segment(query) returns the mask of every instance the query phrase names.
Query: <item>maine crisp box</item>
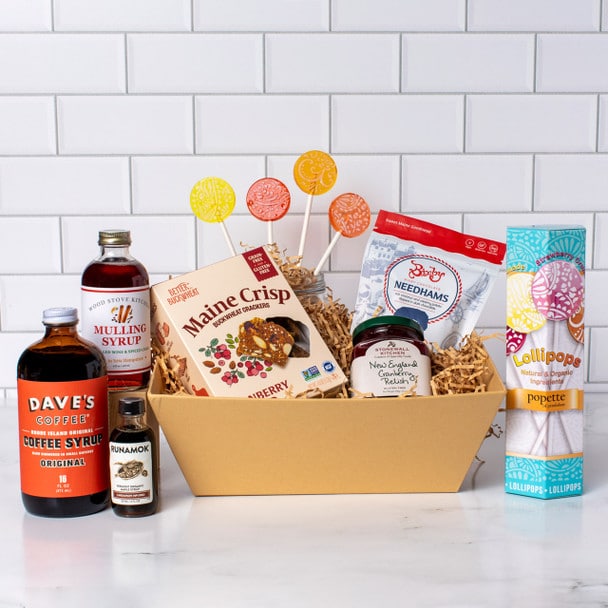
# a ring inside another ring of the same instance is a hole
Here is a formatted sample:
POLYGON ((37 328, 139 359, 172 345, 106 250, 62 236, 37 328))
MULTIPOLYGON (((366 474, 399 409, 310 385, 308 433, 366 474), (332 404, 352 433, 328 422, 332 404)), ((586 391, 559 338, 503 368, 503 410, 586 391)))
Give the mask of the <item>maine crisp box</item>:
POLYGON ((273 398, 294 395, 313 389, 328 392, 344 383, 346 378, 291 287, 264 247, 260 247, 215 264, 155 285, 151 288, 152 324, 155 339, 161 349, 169 355, 171 367, 177 371, 185 388, 192 394, 230 397, 273 398))

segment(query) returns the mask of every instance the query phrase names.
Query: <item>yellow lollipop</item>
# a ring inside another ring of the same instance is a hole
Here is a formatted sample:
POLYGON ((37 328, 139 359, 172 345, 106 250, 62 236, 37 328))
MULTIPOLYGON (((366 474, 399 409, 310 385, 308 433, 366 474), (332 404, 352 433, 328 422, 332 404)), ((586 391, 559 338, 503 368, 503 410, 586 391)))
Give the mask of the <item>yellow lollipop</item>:
POLYGON ((215 223, 224 221, 230 215, 234 209, 236 201, 236 195, 229 183, 222 179, 217 177, 207 177, 197 182, 192 189, 190 196, 190 203, 192 210, 197 217, 203 221, 210 223, 215 223))
POLYGON ((224 223, 224 220, 229 217, 234 209, 236 202, 236 195, 229 183, 222 179, 217 177, 207 177, 197 182, 191 190, 190 199, 190 205, 193 212, 199 219, 208 223, 220 223, 232 255, 237 255, 224 223))
POLYGON ((331 189, 335 183, 337 178, 337 168, 335 162, 329 154, 318 150, 312 150, 303 154, 296 160, 293 172, 295 181, 299 188, 308 195, 305 212, 298 253, 298 257, 302 258, 307 230, 309 222, 313 196, 325 193, 331 189))
POLYGON ((507 275, 507 325, 514 330, 524 334, 527 334, 540 328, 546 323, 546 319, 537 309, 534 303, 532 296, 531 288, 534 275, 530 273, 515 273, 507 275))

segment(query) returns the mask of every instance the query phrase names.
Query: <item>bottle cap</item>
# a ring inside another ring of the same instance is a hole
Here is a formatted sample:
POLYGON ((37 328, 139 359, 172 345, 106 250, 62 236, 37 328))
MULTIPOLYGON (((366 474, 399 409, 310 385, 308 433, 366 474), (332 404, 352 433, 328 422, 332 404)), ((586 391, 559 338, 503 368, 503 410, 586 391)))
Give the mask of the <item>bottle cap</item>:
POLYGON ((422 310, 414 308, 408 307, 400 307, 395 311, 395 315, 415 320, 422 328, 424 330, 426 330, 428 326, 428 317, 427 313, 422 310))
POLYGON ((72 307, 57 307, 53 308, 50 308, 43 311, 43 319, 42 321, 44 325, 59 325, 72 324, 78 322, 78 312, 76 308, 72 307))
POLYGON ((119 229, 111 229, 107 230, 103 230, 99 232, 98 245, 108 245, 127 246, 131 244, 131 240, 130 231, 119 229))
POLYGON ((118 406, 118 413, 124 415, 139 415, 143 414, 145 410, 145 406, 143 398, 139 397, 123 397, 125 398, 120 398, 118 406))

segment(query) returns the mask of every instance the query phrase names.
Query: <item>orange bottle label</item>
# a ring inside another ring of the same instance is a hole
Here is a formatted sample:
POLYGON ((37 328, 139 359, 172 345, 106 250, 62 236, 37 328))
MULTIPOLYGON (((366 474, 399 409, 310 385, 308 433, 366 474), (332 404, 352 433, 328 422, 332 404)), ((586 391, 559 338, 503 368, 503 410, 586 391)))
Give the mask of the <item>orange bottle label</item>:
POLYGON ((18 394, 21 491, 30 495, 45 498, 69 498, 93 494, 109 487, 108 453, 107 375, 97 379, 62 382, 41 382, 17 379, 18 394))

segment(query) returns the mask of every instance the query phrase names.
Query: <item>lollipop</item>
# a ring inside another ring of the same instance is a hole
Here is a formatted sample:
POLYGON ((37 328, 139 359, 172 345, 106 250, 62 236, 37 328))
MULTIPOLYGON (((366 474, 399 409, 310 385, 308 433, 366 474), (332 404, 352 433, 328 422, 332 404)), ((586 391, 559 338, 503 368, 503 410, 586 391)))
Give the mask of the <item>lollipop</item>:
POLYGON ((569 331, 571 335, 576 341, 580 343, 584 343, 584 305, 581 304, 579 308, 567 321, 567 326, 569 331))
POLYGON ((517 331, 508 326, 506 328, 506 354, 508 355, 513 354, 519 351, 523 345, 526 339, 526 334, 517 331))
POLYGON ((516 273, 507 275, 507 325, 520 333, 527 334, 540 328, 546 323, 546 319, 536 308, 532 299, 531 288, 533 279, 533 275, 528 273, 516 273))
POLYGON ((274 178, 262 178, 253 183, 247 193, 246 200, 249 211, 257 219, 267 222, 268 234, 267 240, 268 244, 273 243, 272 227, 273 222, 283 217, 287 212, 290 205, 291 197, 288 189, 284 183, 274 178))
POLYGON ((201 220, 208 223, 220 223, 223 232, 228 245, 233 256, 237 254, 225 226, 224 221, 231 214, 234 209, 236 201, 236 196, 230 184, 221 178, 213 177, 207 177, 197 182, 192 189, 190 196, 190 203, 193 213, 201 220))
POLYGON ((368 203, 359 195, 352 193, 344 193, 333 200, 328 211, 330 222, 336 233, 333 238, 314 271, 313 274, 318 275, 322 266, 329 256, 335 245, 341 236, 352 238, 359 236, 368 228, 371 220, 371 215, 368 203))
POLYGON ((305 211, 304 221, 299 245, 298 256, 301 258, 303 254, 304 245, 309 222, 313 196, 326 193, 333 187, 337 178, 337 169, 335 163, 329 154, 314 149, 303 154, 296 160, 293 171, 295 182, 302 191, 308 195, 305 211))
POLYGON ((535 306, 547 319, 556 320, 568 319, 577 311, 583 301, 583 279, 574 264, 563 260, 558 260, 545 265, 537 272, 531 287, 532 296, 535 306))

